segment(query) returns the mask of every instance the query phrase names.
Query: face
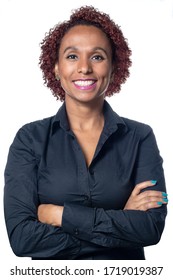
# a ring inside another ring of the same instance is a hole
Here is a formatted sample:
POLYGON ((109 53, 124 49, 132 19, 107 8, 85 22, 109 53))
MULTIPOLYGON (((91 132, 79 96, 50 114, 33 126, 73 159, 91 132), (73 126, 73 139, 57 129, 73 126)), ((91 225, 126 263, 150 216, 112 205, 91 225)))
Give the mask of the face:
POLYGON ((59 76, 62 86, 66 94, 66 99, 70 98, 77 101, 84 102, 88 102, 100 98, 104 98, 104 94, 109 84, 112 71, 112 53, 110 43, 108 39, 104 33, 98 27, 92 26, 79 25, 75 26, 68 31, 62 39, 59 51, 59 59, 55 67, 55 74, 59 76))

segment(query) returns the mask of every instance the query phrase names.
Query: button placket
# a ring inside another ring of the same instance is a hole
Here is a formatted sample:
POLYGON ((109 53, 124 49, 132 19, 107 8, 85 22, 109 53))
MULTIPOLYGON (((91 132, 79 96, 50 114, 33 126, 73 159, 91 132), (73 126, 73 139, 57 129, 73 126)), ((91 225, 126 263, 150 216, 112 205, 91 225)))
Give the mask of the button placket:
POLYGON ((92 189, 94 187, 96 182, 95 181, 95 170, 92 168, 90 168, 88 172, 88 174, 89 188, 92 189))
POLYGON ((76 157, 78 169, 78 182, 79 190, 81 197, 82 200, 84 205, 88 205, 90 204, 89 199, 90 201, 90 194, 88 182, 88 170, 87 168, 85 159, 82 151, 76 139, 74 137, 73 146, 74 148, 76 153, 76 157))

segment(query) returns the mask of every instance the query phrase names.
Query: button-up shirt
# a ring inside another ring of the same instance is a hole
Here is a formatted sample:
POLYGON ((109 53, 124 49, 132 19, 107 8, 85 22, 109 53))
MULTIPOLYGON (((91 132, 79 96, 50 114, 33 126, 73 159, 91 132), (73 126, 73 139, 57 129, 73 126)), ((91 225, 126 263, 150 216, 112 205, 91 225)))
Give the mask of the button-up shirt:
POLYGON ((166 205, 146 211, 132 210, 123 210, 126 203, 135 185, 141 182, 149 180, 157 180, 157 184, 149 189, 166 192, 162 161, 152 129, 147 125, 118 116, 112 109, 105 100, 103 109, 105 124, 96 148, 94 156, 89 168, 86 164, 85 158, 80 146, 74 134, 70 129, 67 116, 65 102, 55 116, 24 125, 17 133, 9 152, 5 173, 4 205, 7 229, 11 246, 16 255, 30 257, 34 259, 145 259, 143 247, 155 244, 159 241, 164 227, 166 212, 166 205), (64 206, 61 228, 39 222, 37 216, 37 211, 39 204, 52 204, 64 206))

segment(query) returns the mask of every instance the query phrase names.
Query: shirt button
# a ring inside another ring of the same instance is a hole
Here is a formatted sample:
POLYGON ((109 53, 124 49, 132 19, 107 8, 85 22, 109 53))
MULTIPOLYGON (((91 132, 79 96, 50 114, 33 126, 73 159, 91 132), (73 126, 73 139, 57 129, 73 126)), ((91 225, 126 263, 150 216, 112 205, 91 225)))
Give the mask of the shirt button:
POLYGON ((86 195, 84 195, 84 200, 89 200, 89 197, 86 195))
POLYGON ((77 228, 74 229, 74 234, 77 235, 79 234, 79 232, 77 228))

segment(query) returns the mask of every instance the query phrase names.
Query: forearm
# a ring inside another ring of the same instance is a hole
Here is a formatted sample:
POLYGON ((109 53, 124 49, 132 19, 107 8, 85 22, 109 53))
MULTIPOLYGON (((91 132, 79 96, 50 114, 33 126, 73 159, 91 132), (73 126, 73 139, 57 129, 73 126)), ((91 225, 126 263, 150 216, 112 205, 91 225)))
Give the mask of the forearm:
POLYGON ((84 206, 80 206, 68 203, 69 204, 65 204, 63 215, 62 223, 62 227, 64 231, 83 240, 89 241, 95 244, 107 247, 141 247, 156 244, 160 239, 164 226, 164 222, 166 214, 166 206, 162 206, 162 210, 147 211, 129 210, 106 210, 99 208, 89 208, 84 206))
POLYGON ((20 222, 9 235, 10 243, 14 253, 18 256, 23 257, 42 258, 46 258, 51 257, 56 255, 59 258, 68 258, 72 254, 76 254, 80 249, 80 241, 68 233, 64 233, 61 228, 41 223, 36 220, 27 219, 20 222))
POLYGON ((80 249, 80 241, 71 235, 65 232, 59 227, 46 224, 38 221, 36 209, 32 208, 31 205, 24 205, 23 201, 18 201, 20 200, 15 198, 5 191, 5 195, 4 199, 5 205, 5 216, 7 229, 10 243, 12 248, 14 252, 17 256, 22 256, 36 258, 44 258, 51 257, 57 254, 57 258, 61 258, 68 257, 72 254, 77 253, 80 249))
POLYGON ((141 247, 156 244, 160 239, 164 226, 166 214, 166 205, 168 200, 165 197, 166 193, 164 192, 149 189, 154 186, 157 189, 156 181, 146 181, 136 185, 125 206, 124 210, 105 210, 102 208, 92 208, 74 204, 72 203, 66 203, 64 206, 62 220, 62 227, 64 231, 76 236, 80 239, 92 242, 99 245, 107 247, 141 247), (140 191, 145 190, 145 193, 140 191))

